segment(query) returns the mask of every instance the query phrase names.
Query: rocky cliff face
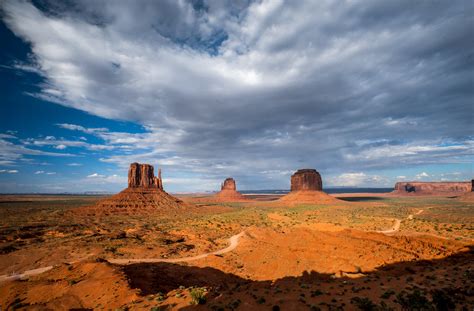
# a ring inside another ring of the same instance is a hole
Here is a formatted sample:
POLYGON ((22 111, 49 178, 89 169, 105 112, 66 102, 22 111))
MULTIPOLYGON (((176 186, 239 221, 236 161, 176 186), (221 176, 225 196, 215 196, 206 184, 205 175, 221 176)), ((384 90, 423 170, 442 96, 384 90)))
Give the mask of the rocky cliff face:
POLYGON ((322 191, 322 180, 320 174, 314 169, 300 169, 291 176, 291 191, 308 191, 306 190, 315 191, 322 191))
POLYGON ((131 163, 128 174, 128 188, 155 188, 163 190, 163 186, 161 176, 161 170, 158 170, 158 177, 154 176, 154 169, 152 165, 147 164, 131 163))
POLYGON ((225 179, 221 186, 221 190, 236 190, 236 184, 234 179, 232 178, 229 178, 225 179))
POLYGON ((470 192, 472 189, 472 182, 397 182, 394 189, 396 193, 427 194, 462 193, 466 192, 470 192))

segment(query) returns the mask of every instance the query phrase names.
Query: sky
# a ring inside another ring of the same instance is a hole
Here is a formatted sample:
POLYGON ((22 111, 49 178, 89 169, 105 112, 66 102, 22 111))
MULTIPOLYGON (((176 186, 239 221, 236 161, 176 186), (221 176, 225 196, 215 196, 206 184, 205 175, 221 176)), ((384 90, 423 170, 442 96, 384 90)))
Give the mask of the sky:
POLYGON ((5 0, 0 2, 0 193, 32 192, 49 193, 99 191, 116 192, 126 187, 128 165, 133 162, 149 163, 162 169, 165 190, 172 192, 214 191, 229 175, 236 179, 238 189, 288 189, 292 172, 301 168, 315 168, 321 173, 324 186, 391 187, 398 181, 460 181, 473 179, 474 109, 474 7, 473 1, 365 1, 195 0, 127 1, 123 0, 39 1, 5 0))

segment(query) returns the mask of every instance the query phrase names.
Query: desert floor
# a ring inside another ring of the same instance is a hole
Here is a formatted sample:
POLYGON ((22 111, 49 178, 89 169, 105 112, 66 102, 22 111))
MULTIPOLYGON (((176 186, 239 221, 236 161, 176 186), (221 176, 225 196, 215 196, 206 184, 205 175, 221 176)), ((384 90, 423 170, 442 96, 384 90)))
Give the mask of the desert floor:
POLYGON ((182 196, 192 208, 126 213, 90 215, 81 211, 82 206, 92 205, 102 197, 80 196, 0 196, 0 304, 3 309, 70 309, 173 310, 177 309, 250 310, 417 310, 474 310, 474 202, 452 197, 399 197, 381 194, 337 194, 339 199, 318 204, 278 201, 278 196, 253 195, 248 202, 214 202, 210 196, 182 196))

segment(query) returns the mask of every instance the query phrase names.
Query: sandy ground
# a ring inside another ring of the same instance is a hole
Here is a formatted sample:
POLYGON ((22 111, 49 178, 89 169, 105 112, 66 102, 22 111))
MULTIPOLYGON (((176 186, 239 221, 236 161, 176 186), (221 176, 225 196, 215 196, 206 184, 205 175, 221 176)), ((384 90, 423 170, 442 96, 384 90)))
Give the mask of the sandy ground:
POLYGON ((420 302, 428 308, 454 306, 458 309, 473 307, 473 233, 474 205, 468 202, 446 198, 394 198, 379 194, 337 195, 340 200, 326 199, 314 202, 308 199, 320 197, 304 195, 303 202, 292 201, 286 207, 279 198, 257 196, 250 202, 227 202, 223 204, 187 196, 185 201, 196 206, 189 211, 136 215, 79 216, 74 210, 80 203, 64 208, 43 198, 38 198, 39 205, 24 206, 20 197, 14 197, 15 204, 1 208, 5 222, 1 226, 3 252, 0 256, 0 303, 3 309, 66 309, 73 308, 149 310, 155 308, 178 310, 194 309, 229 310, 304 310, 371 309, 389 307, 397 310, 420 302), (21 217, 21 213, 30 213, 28 222, 21 217))

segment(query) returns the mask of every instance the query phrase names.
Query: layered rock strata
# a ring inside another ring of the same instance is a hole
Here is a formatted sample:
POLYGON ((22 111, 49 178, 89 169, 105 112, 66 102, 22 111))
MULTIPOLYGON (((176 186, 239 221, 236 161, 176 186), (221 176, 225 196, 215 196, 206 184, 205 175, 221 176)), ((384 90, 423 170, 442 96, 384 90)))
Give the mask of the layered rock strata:
POLYGON ((94 207, 89 207, 88 211, 98 212, 102 213, 104 212, 112 214, 118 212, 134 213, 135 212, 153 212, 158 210, 165 212, 177 208, 185 207, 188 205, 179 199, 169 194, 163 190, 163 185, 161 177, 161 170, 158 170, 158 176, 154 176, 154 169, 152 165, 147 164, 131 163, 128 174, 128 187, 117 194, 99 201, 94 207))
POLYGON ((320 174, 314 169, 300 169, 291 176, 291 191, 304 191, 308 190, 313 191, 322 191, 322 180, 320 174))
POLYGON ((152 165, 146 164, 140 164, 135 162, 131 164, 129 169, 128 176, 128 188, 141 188, 139 187, 147 188, 155 188, 163 190, 163 186, 161 176, 161 169, 158 170, 158 176, 154 176, 154 169, 152 165))
POLYGON ((394 188, 394 192, 398 194, 414 194, 412 195, 421 194, 433 195, 440 194, 460 194, 472 191, 472 182, 397 182, 394 188))

